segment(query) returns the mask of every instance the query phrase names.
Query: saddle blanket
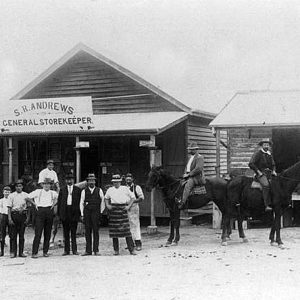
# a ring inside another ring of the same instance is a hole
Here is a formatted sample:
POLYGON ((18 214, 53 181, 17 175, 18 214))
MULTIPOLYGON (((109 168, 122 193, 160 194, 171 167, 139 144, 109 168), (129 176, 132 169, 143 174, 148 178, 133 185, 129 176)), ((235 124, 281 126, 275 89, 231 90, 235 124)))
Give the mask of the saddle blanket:
POLYGON ((259 189, 262 190, 262 185, 257 181, 253 180, 251 186, 251 188, 255 189, 259 189))
POLYGON ((192 189, 191 194, 192 195, 203 195, 207 193, 206 189, 204 185, 200 185, 202 186, 196 186, 192 189))

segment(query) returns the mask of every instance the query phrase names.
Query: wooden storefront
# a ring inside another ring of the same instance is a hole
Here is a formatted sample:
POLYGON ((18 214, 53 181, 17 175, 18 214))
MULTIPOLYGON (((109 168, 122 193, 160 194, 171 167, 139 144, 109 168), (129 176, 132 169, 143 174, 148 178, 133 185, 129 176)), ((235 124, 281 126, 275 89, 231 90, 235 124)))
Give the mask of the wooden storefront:
MULTIPOLYGON (((190 108, 158 89, 134 74, 111 61, 81 43, 75 47, 14 97, 10 102, 36 103, 40 101, 64 103, 68 105, 68 98, 78 102, 90 101, 92 124, 67 127, 63 126, 39 126, 21 130, 17 127, 10 127, 2 120, 1 136, 2 150, 2 183, 8 183, 29 173, 36 180, 40 170, 45 167, 45 161, 49 158, 55 159, 55 168, 58 173, 59 179, 63 183, 65 174, 70 171, 77 175, 77 181, 84 179, 89 172, 94 172, 98 179, 98 184, 105 188, 110 182, 111 175, 116 172, 123 174, 130 172, 134 174, 137 183, 144 187, 150 167, 150 150, 146 147, 142 147, 140 143, 155 142, 157 162, 161 161, 162 166, 177 176, 182 175, 187 159, 187 145, 192 141, 197 142, 205 159, 205 173, 213 176, 216 172, 216 141, 208 125, 215 115, 190 108), (80 149, 75 147, 77 142, 88 142, 89 147, 80 149)), ((150 195, 145 192, 147 198, 141 205, 141 216, 150 216, 150 195)), ((227 154, 225 148, 221 150, 220 169, 222 173, 227 173, 227 154)), ((155 216, 166 216, 167 212, 162 202, 158 200, 155 204, 155 216)), ((81 117, 79 104, 71 116, 81 117)), ((49 118, 56 118, 56 111, 47 111, 49 118)), ((227 143, 227 136, 225 131, 221 138, 227 143)), ((22 115, 35 113, 27 111, 22 115)), ((15 119, 21 118, 15 115, 15 119)))

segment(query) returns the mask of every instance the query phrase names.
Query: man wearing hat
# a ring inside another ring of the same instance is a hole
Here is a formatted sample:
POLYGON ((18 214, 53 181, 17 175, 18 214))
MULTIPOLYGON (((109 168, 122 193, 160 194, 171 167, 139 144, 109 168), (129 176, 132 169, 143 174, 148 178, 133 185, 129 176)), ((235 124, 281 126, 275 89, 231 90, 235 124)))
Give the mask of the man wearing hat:
POLYGON ((56 188, 60 187, 57 185, 59 184, 57 174, 54 170, 54 162, 52 159, 48 159, 50 160, 47 160, 47 167, 40 172, 39 175, 38 184, 40 184, 42 185, 46 177, 47 178, 51 180, 51 183, 55 184, 56 188))
MULTIPOLYGON (((9 186, 5 186, 3 189, 3 195, 4 197, 0 199, 0 243, 1 249, 0 256, 3 256, 4 254, 5 238, 7 234, 7 230, 8 231, 11 243, 11 237, 9 225, 8 220, 8 206, 7 208, 8 200, 8 196, 9 196, 11 192, 11 188, 9 186)), ((10 242, 10 251, 12 250, 12 247, 10 242)))
POLYGON ((23 191, 23 180, 16 180, 15 187, 16 191, 12 193, 8 196, 8 201, 7 205, 8 209, 8 219, 10 228, 11 238, 11 246, 12 248, 10 252, 11 254, 11 258, 15 258, 17 255, 17 238, 19 235, 19 257, 25 257, 27 256, 23 253, 24 249, 24 244, 25 240, 24 236, 26 225, 29 221, 27 215, 27 204, 26 199, 29 195, 23 191))
POLYGON ((249 167, 256 173, 258 181, 261 183, 262 187, 263 197, 265 206, 267 212, 272 210, 271 206, 270 181, 272 175, 276 176, 275 162, 270 151, 271 140, 267 139, 263 139, 257 144, 261 147, 253 154, 249 163, 249 167))
POLYGON ((131 232, 130 227, 128 216, 128 212, 131 208, 134 202, 135 198, 132 192, 126 187, 121 185, 122 177, 118 174, 114 174, 112 178, 113 187, 110 187, 107 191, 105 195, 105 200, 106 206, 109 211, 109 235, 113 241, 114 255, 119 255, 119 242, 118 238, 125 237, 128 249, 131 255, 136 255, 134 249, 134 245, 131 232))
POLYGON ((35 230, 35 234, 32 249, 32 258, 38 258, 38 254, 39 246, 42 234, 42 232, 44 236, 43 251, 43 257, 49 257, 48 253, 52 227, 53 221, 53 211, 54 207, 57 203, 58 193, 50 189, 52 180, 49 178, 45 178, 42 184, 43 188, 34 191, 29 194, 27 200, 31 202, 35 206, 36 210, 35 230))
POLYGON ((183 177, 186 181, 181 202, 179 204, 179 208, 182 208, 186 202, 192 190, 195 185, 205 184, 204 169, 204 158, 198 152, 199 148, 197 144, 194 142, 192 142, 187 149, 189 151, 190 157, 187 163, 183 177))
POLYGON ((74 176, 72 173, 68 173, 65 178, 66 184, 59 192, 58 199, 58 215, 61 221, 62 221, 64 237, 64 251, 63 255, 70 255, 70 231, 71 235, 72 251, 73 255, 78 255, 77 248, 76 238, 76 234, 78 222, 80 218, 80 207, 81 189, 74 185, 74 176))
POLYGON ((140 186, 135 184, 134 181, 133 175, 131 173, 127 173, 125 178, 126 184, 129 189, 133 194, 135 198, 135 199, 131 207, 128 211, 128 216, 130 225, 130 229, 136 248, 137 251, 140 251, 142 247, 141 237, 140 224, 139 207, 139 203, 144 200, 144 195, 142 190, 140 186))
POLYGON ((92 250, 96 256, 99 254, 99 222, 103 211, 105 207, 103 199, 104 199, 104 195, 102 189, 95 186, 96 182, 96 178, 94 174, 90 172, 86 179, 87 183, 87 187, 81 191, 80 207, 81 215, 83 222, 85 225, 86 250, 83 256, 92 255, 92 250), (92 233, 93 235, 93 250, 92 247, 92 233))

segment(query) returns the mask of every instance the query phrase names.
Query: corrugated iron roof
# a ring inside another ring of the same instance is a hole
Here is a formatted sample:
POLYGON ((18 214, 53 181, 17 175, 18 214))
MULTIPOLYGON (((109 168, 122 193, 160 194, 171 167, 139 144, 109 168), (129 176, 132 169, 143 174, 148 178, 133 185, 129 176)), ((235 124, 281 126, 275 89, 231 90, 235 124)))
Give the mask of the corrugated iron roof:
POLYGON ((238 92, 221 111, 217 116, 209 125, 216 128, 251 127, 281 127, 300 126, 300 91, 296 90, 292 91, 260 91, 238 92))
POLYGON ((20 135, 33 135, 40 134, 38 135, 59 134, 94 134, 121 133, 125 135, 139 132, 153 134, 158 134, 174 126, 187 118, 188 114, 184 112, 153 112, 149 113, 137 113, 115 114, 94 115, 92 118, 94 124, 78 126, 78 130, 74 130, 74 125, 70 126, 67 125, 58 127, 49 125, 42 127, 32 126, 32 128, 16 127, 12 130, 0 132, 0 136, 20 135))

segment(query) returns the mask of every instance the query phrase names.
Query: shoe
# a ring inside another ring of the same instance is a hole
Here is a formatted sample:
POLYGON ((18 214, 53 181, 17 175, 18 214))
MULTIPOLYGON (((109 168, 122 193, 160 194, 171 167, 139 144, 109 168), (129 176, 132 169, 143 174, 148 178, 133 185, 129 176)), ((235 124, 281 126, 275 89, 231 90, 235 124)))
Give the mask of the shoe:
POLYGON ((268 211, 272 211, 272 208, 270 206, 266 206, 265 211, 267 212, 268 211))
POLYGON ((114 254, 112 254, 116 256, 119 255, 119 251, 114 251, 114 254))
POLYGON ((77 252, 73 252, 73 255, 78 255, 80 254, 76 251, 77 252))
POLYGON ((20 256, 18 257, 26 258, 28 256, 23 253, 22 253, 18 255, 20 256))
POLYGON ((130 255, 137 255, 137 254, 134 250, 130 252, 130 255))
POLYGON ((88 256, 92 255, 92 253, 84 252, 84 253, 80 255, 82 256, 88 256))
POLYGON ((31 258, 35 259, 39 257, 38 256, 37 254, 32 254, 31 258))
POLYGON ((18 256, 16 254, 12 253, 10 254, 10 258, 16 258, 18 256))
POLYGON ((100 256, 99 252, 94 252, 95 257, 96 256, 100 256))
POLYGON ((136 251, 141 251, 142 249, 142 247, 140 246, 136 246, 136 251))
POLYGON ((47 253, 43 253, 44 258, 45 257, 49 257, 49 254, 47 253))
POLYGON ((70 255, 70 253, 69 252, 65 252, 61 255, 64 256, 70 255))

